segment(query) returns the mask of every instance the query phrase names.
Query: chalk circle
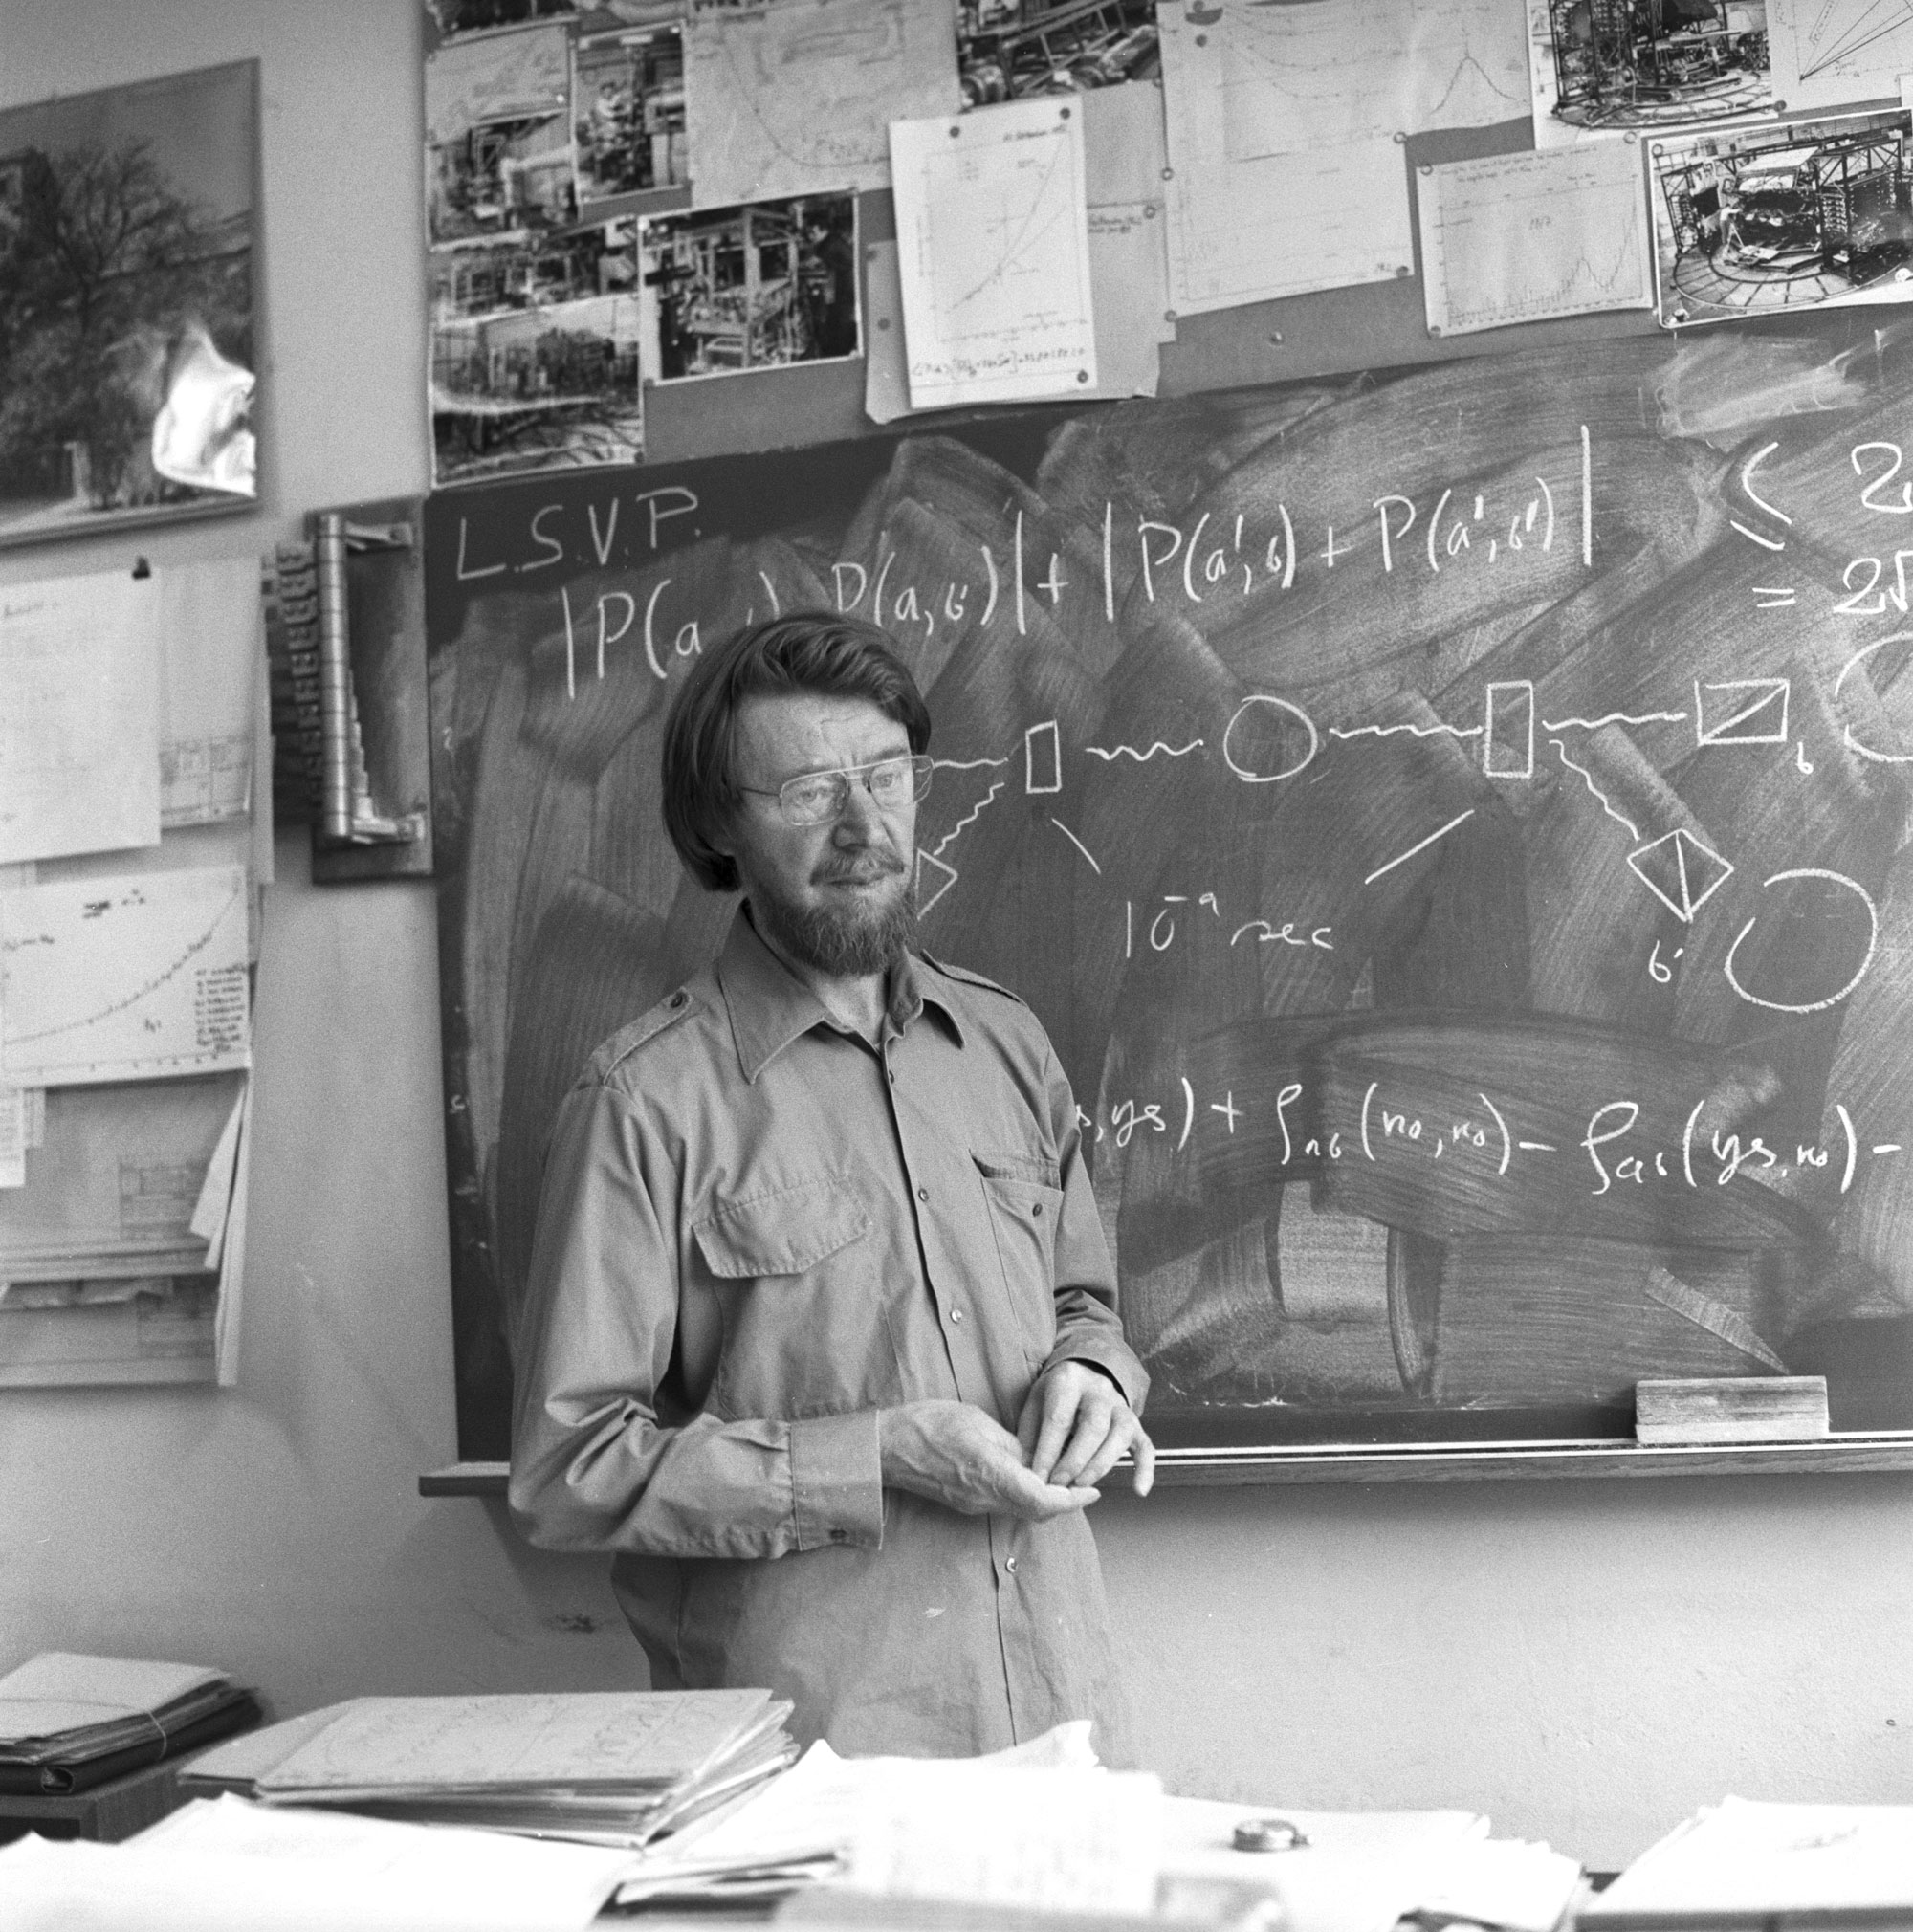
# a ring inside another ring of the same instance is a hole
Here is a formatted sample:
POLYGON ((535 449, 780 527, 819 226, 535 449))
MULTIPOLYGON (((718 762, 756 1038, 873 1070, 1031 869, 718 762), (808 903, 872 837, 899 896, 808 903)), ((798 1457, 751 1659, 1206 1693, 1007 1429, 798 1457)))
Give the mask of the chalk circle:
POLYGON ((1762 889, 1794 879, 1823 879, 1844 888, 1858 895, 1869 913, 1869 937, 1864 957, 1850 980, 1834 995, 1814 1002, 1796 1003, 1776 1001, 1749 993, 1740 982, 1735 971, 1735 956, 1742 942, 1753 929, 1758 915, 1748 919, 1731 944, 1722 969, 1735 995, 1751 1004, 1774 1012, 1802 1015, 1824 1011, 1845 1000, 1860 984, 1869 970, 1879 940, 1879 914, 1871 894, 1854 879, 1830 869, 1807 867, 1788 869, 1773 874, 1764 882, 1762 889))
POLYGON ((1222 757, 1233 774, 1245 783, 1277 782, 1296 776, 1311 762, 1319 749, 1320 737, 1312 719, 1300 707, 1286 699, 1272 694, 1252 694, 1242 702, 1232 715, 1222 739, 1222 757), (1248 769, 1232 754, 1231 743, 1238 726, 1251 708, 1258 706, 1271 706, 1289 714, 1308 733, 1308 749, 1298 761, 1281 770, 1264 773, 1248 769))
MULTIPOLYGON (((1836 680, 1832 694, 1836 700, 1849 675, 1863 665, 1876 652, 1890 645, 1913 642, 1913 632, 1901 631, 1880 639, 1857 650, 1845 664, 1836 680)), ((1890 754, 1878 751, 1860 742, 1855 735, 1852 726, 1846 725, 1843 732, 1844 741, 1848 748, 1863 758, 1878 764, 1913 764, 1913 754, 1890 754)))

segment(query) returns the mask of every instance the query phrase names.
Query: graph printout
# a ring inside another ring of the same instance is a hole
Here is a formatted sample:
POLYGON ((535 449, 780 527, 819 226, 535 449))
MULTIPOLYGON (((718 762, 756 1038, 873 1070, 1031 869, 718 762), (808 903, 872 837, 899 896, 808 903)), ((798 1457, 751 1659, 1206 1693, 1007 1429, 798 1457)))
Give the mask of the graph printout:
POLYGON ((0 1079, 9 1085, 55 1087, 129 1081, 243 1068, 250 1065, 247 873, 236 866, 43 884, 0 896, 0 1079))
POLYGON ((161 827, 159 595, 155 582, 120 571, 16 583, 0 588, 0 865, 73 854, 158 845, 161 827))
POLYGON ((1181 21, 1220 54, 1221 101, 1228 157, 1239 161, 1357 141, 1507 121, 1529 111, 1528 52, 1520 11, 1503 0, 1336 0, 1336 4, 1268 5, 1263 0, 1223 0, 1219 10, 1191 0, 1181 21))
POLYGON ((1082 112, 1074 96, 1016 101, 957 117, 892 122, 890 130, 911 403, 913 409, 1082 394, 1094 389, 1097 376, 1087 216, 1082 112))
POLYGON ((693 8, 684 34, 687 117, 696 143, 692 202, 700 209, 825 191, 883 188, 891 183, 886 128, 891 120, 955 113, 960 104, 954 0, 780 0, 776 6, 760 4, 693 8))
POLYGON ((1652 266, 1639 144, 1616 140, 1574 149, 1520 153, 1420 168, 1417 181, 1427 324, 1430 335, 1451 335, 1597 311, 1650 307, 1653 300, 1652 266))
POLYGON ((1913 73, 1913 0, 1768 0, 1766 12, 1773 90, 1790 110, 1818 109, 1901 96, 1901 77, 1913 73))
POLYGON ((1158 11, 1168 148, 1166 201, 1170 307, 1178 314, 1198 313, 1319 290, 1386 279, 1412 273, 1413 241, 1403 148, 1392 135, 1340 143, 1309 151, 1242 158, 1229 152, 1227 116, 1216 109, 1227 87, 1229 65, 1222 42, 1208 31, 1207 9, 1170 6, 1158 11), (1324 208, 1337 211, 1333 221, 1321 218, 1324 208))

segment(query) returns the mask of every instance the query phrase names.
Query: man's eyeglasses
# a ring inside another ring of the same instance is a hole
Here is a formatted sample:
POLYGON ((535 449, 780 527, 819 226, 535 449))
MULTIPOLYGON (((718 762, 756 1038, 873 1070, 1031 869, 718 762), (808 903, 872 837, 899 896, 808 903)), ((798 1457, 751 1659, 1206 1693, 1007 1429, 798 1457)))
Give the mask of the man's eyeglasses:
POLYGON ((934 763, 928 755, 891 757, 863 766, 805 774, 791 779, 777 790, 738 785, 737 790, 776 798, 785 823, 802 826, 835 822, 847 807, 852 780, 861 781, 879 810, 894 810, 928 794, 934 763))

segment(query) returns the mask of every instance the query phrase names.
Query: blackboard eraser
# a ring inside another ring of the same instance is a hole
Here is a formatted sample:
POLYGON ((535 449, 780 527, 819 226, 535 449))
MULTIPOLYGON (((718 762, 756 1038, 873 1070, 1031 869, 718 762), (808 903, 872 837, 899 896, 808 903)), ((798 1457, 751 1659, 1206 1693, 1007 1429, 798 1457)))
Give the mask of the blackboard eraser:
POLYGON ((1753 1443, 1817 1439, 1829 1436, 1828 1384, 1823 1376, 1792 1377, 1721 1377, 1642 1380, 1636 1385, 1636 1438, 1641 1444, 1753 1443))

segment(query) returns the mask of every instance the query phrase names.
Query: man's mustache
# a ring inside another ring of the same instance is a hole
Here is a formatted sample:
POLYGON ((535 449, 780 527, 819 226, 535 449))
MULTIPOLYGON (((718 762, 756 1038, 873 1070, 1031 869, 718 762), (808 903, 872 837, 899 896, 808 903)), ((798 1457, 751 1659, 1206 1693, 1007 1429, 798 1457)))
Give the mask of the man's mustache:
POLYGON ((821 862, 811 875, 813 883, 869 883, 885 876, 904 873, 908 869, 902 858, 892 852, 873 850, 855 856, 821 862))

